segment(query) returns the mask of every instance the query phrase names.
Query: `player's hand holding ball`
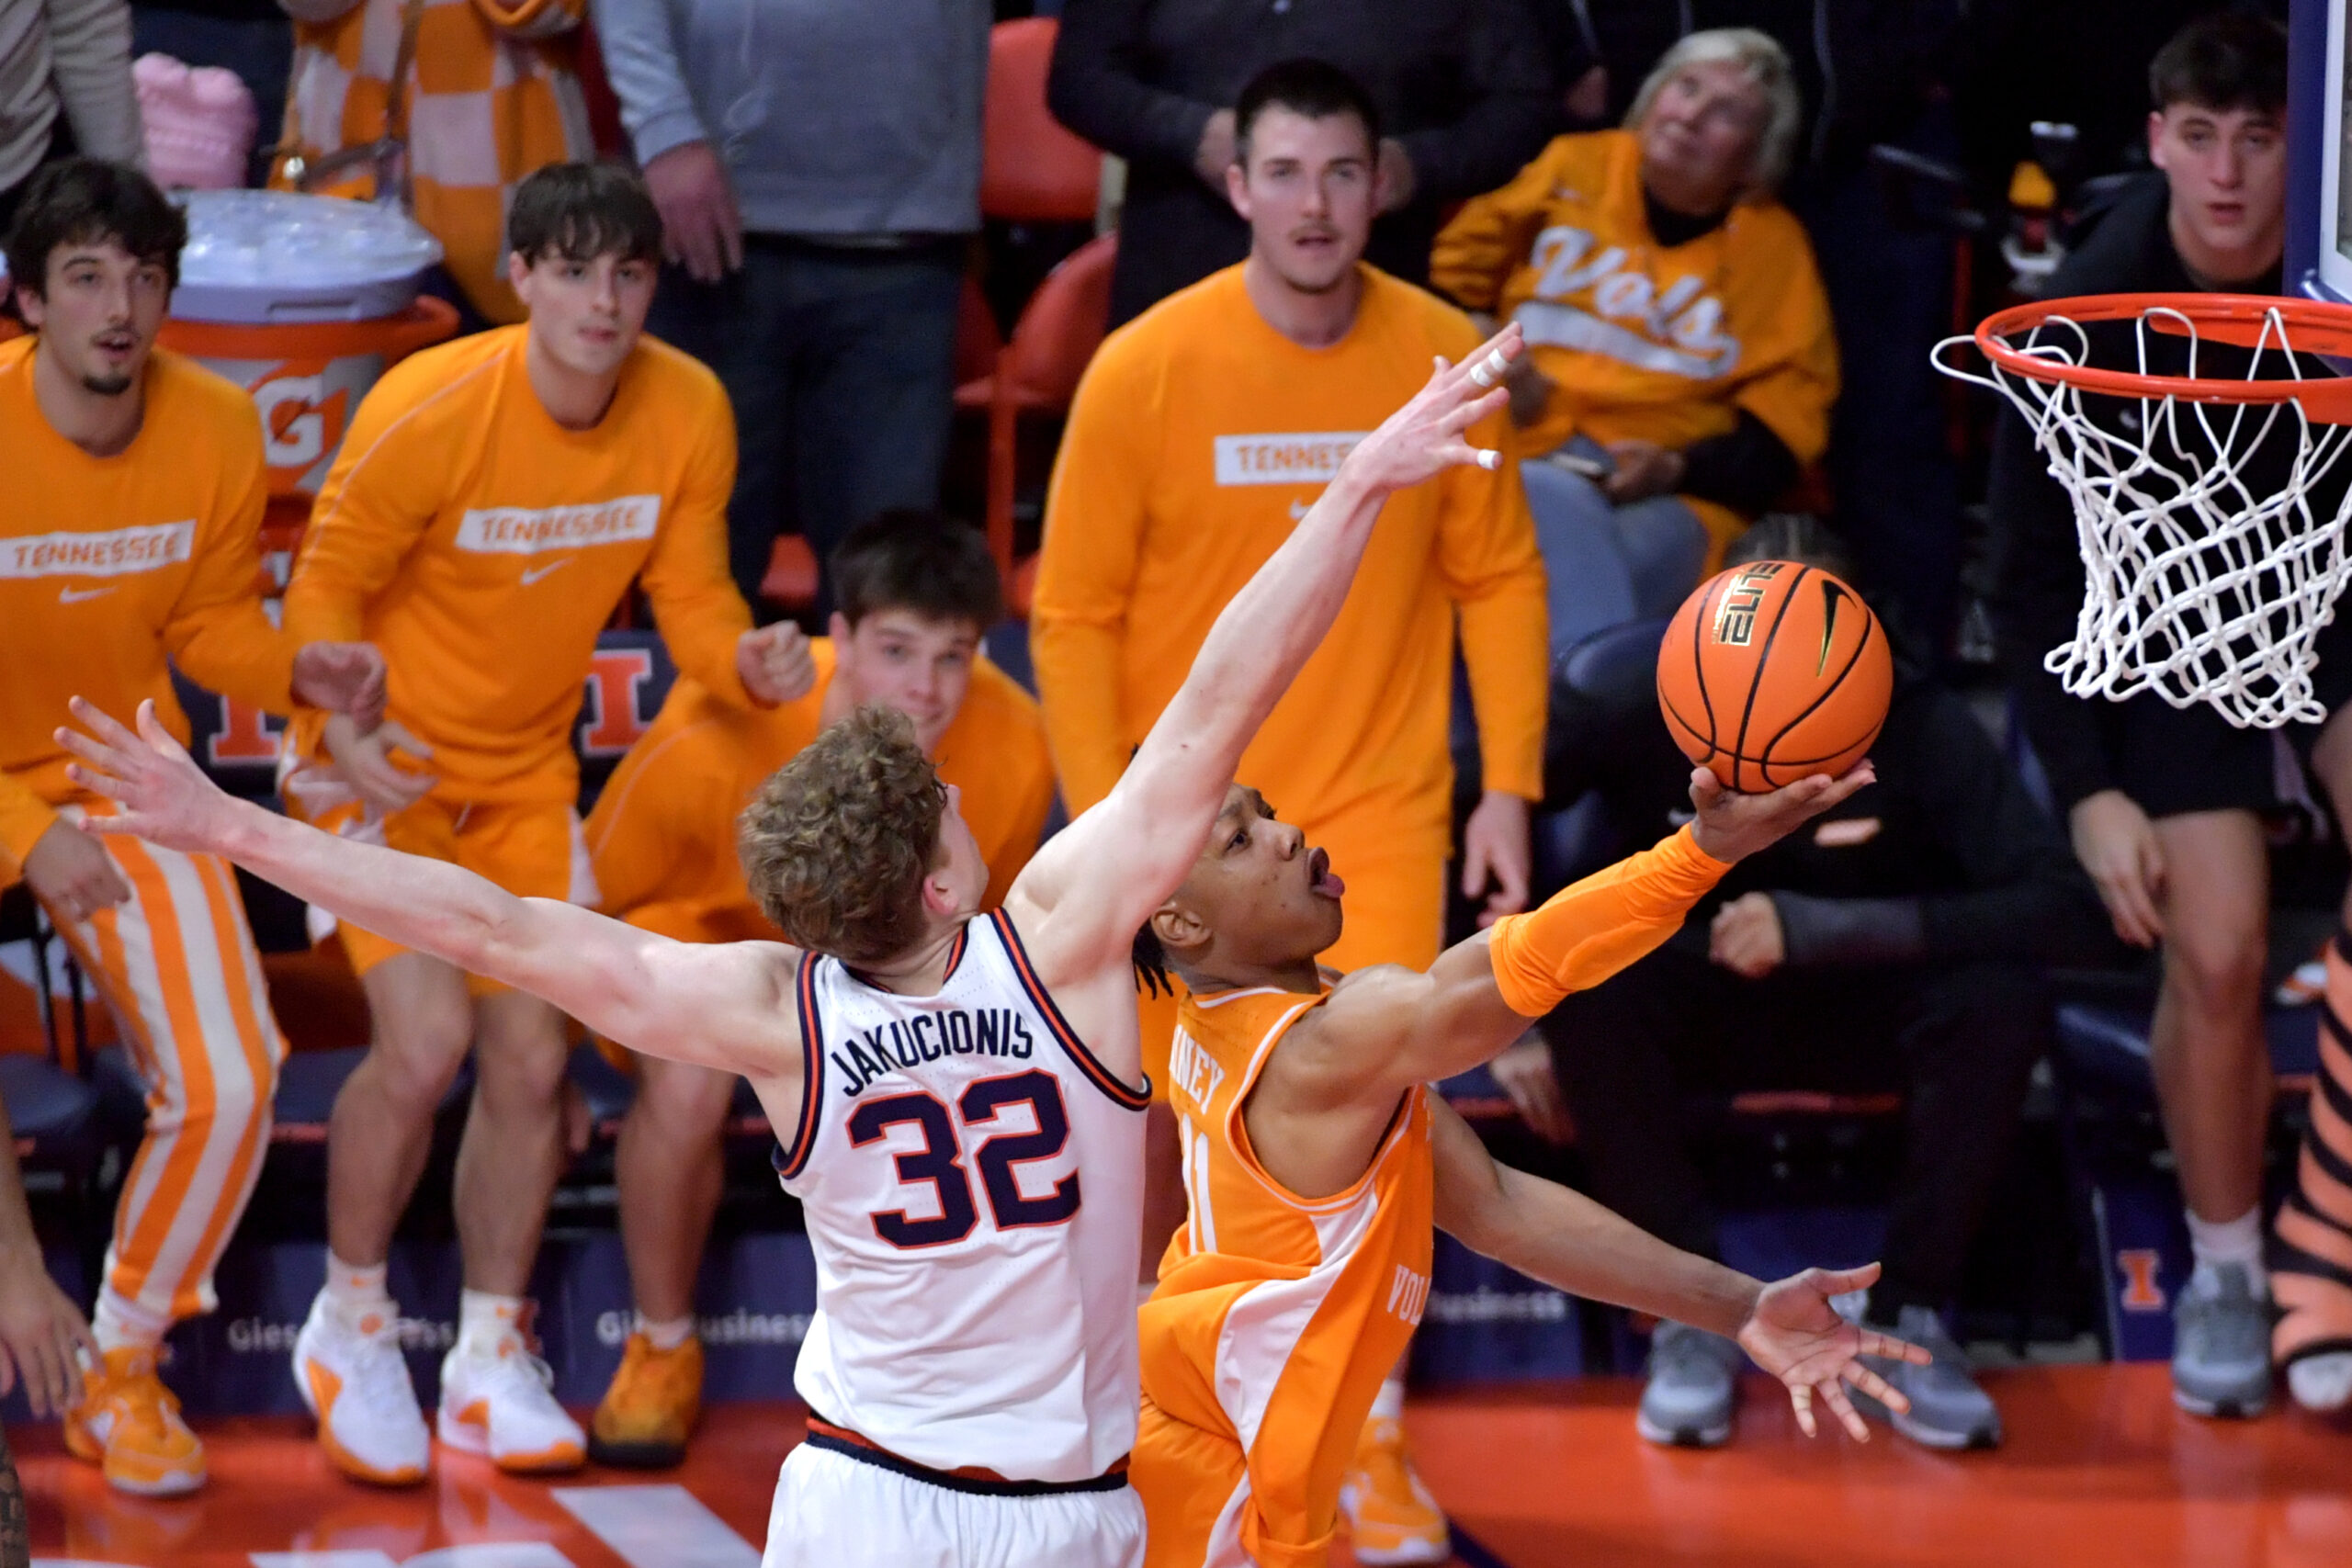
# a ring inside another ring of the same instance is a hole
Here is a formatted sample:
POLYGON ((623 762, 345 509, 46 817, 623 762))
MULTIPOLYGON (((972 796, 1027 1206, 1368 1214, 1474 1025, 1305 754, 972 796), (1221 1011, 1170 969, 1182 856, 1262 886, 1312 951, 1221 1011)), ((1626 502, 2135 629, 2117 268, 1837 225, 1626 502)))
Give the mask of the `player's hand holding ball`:
POLYGON ((1885 632, 1861 598, 1840 579, 1792 560, 1761 560, 1724 571, 1700 587, 1675 615, 1660 647, 1657 683, 1662 712, 1675 740, 1698 766, 1690 776, 1697 845, 1718 860, 1734 861, 1755 852, 1860 789, 1875 777, 1866 755, 1883 723, 1893 691, 1893 662, 1885 632))
POLYGON ((744 633, 736 646, 737 670, 749 694, 760 705, 773 706, 797 700, 813 689, 818 675, 809 640, 799 627, 786 621, 744 633))

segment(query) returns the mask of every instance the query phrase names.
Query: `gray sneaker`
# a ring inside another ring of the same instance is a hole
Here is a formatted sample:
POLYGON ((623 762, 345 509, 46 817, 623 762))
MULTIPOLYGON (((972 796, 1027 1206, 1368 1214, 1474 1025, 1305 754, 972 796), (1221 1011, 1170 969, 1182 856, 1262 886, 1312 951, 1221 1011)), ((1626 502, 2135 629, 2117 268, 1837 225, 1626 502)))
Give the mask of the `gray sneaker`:
POLYGON ((1661 1321, 1652 1339, 1649 1371, 1637 1414, 1637 1430, 1643 1438, 1660 1445, 1708 1448, 1724 1444, 1730 1435, 1735 1400, 1735 1374, 1745 1356, 1732 1341, 1682 1324, 1661 1321))
POLYGON ((2267 1302, 2255 1295, 2246 1268, 2233 1263, 2213 1269, 2211 1289, 2199 1289, 2194 1281, 2182 1292, 2175 1310, 2176 1346, 2172 1359, 2175 1402, 2180 1408, 2198 1416, 2243 1418, 2263 1414, 2271 1394, 2270 1316, 2267 1302))
POLYGON ((1865 1364, 1910 1400, 1911 1409, 1896 1415, 1877 1400, 1854 1390, 1852 1396, 1856 1408, 1866 1416, 1887 1420, 1901 1434, 1924 1446, 1943 1450, 1994 1448, 2004 1436, 1996 1406, 1975 1381, 1968 1358, 1948 1332, 1939 1313, 1922 1305, 1901 1306, 1894 1326, 1883 1330, 1928 1351, 1933 1359, 1927 1366, 1875 1357, 1863 1358, 1865 1364))

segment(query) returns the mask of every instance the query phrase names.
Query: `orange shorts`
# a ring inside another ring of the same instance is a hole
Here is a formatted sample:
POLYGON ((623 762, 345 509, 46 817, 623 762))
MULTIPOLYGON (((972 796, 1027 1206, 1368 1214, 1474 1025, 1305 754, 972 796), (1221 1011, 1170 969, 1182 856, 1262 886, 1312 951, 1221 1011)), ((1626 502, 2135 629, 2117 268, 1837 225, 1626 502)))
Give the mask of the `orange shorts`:
MULTIPOLYGON (((430 795, 387 818, 349 799, 319 807, 316 793, 290 786, 284 792, 288 813, 326 831, 464 867, 518 897, 552 898, 593 907, 598 900, 580 818, 570 806, 551 803, 465 803, 430 795)), ((362 975, 408 949, 381 936, 334 919, 314 907, 311 913, 312 941, 323 941, 330 932, 339 935, 355 973, 362 975)), ((501 982, 469 975, 469 990, 478 996, 507 989, 501 982)))

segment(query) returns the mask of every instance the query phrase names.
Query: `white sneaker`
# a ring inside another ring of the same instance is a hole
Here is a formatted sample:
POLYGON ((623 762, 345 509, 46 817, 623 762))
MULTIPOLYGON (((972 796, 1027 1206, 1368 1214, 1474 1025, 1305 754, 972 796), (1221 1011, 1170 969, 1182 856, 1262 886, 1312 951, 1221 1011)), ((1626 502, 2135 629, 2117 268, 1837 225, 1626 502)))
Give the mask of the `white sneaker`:
POLYGON ((458 1346, 443 1359, 436 1430, 442 1442, 463 1451, 486 1454, 500 1469, 518 1474, 577 1471, 584 1462, 586 1441, 583 1430, 551 1396, 552 1370, 512 1335, 501 1340, 494 1355, 458 1346))
POLYGON ((395 1313, 369 1313, 355 1326, 321 1293, 315 1300, 294 1347, 293 1376, 302 1401, 318 1420, 318 1440, 333 1464, 345 1474, 369 1483, 390 1486, 419 1484, 426 1478, 430 1441, 398 1339, 395 1313))

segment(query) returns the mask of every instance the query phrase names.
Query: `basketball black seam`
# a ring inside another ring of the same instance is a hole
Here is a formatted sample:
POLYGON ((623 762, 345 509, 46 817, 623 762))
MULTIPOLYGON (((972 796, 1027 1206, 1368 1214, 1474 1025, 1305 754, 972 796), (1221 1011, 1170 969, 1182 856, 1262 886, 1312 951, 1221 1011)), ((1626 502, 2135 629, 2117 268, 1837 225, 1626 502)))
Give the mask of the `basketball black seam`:
MULTIPOLYGON (((1712 616, 1713 606, 1705 600, 1703 587, 1701 605, 1693 622, 1693 682, 1701 696, 1707 721, 1705 740, 1711 754, 1720 750, 1716 731, 1716 721, 1707 686, 1703 656, 1703 630, 1712 616)), ((1720 584, 1725 579, 1720 573, 1715 581, 1720 584)))
POLYGON ((1766 751, 1768 757, 1782 739, 1819 708, 1852 671, 1868 645, 1876 616, 1869 615, 1864 622, 1864 636, 1837 678, 1830 682, 1813 701, 1768 741, 1766 751))
POLYGON ((1779 630, 1804 579, 1813 570, 1800 565, 1797 576, 1791 580, 1763 646, 1758 652, 1733 753, 1735 759, 1732 789, 1739 789, 1739 759, 1743 758, 1746 736, 1752 718, 1754 705, 1779 630))
MULTIPOLYGON (((1663 703, 1668 718, 1671 724, 1679 728, 1683 733, 1695 739, 1702 739, 1698 730, 1671 705, 1670 700, 1663 703)), ((1705 740, 1710 760, 1720 754, 1711 740, 1705 740)))

